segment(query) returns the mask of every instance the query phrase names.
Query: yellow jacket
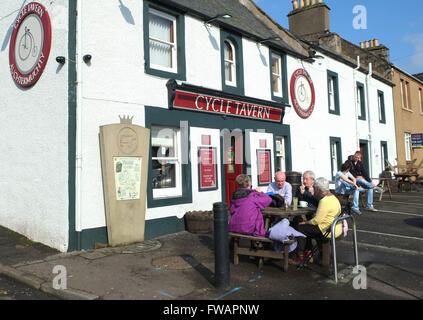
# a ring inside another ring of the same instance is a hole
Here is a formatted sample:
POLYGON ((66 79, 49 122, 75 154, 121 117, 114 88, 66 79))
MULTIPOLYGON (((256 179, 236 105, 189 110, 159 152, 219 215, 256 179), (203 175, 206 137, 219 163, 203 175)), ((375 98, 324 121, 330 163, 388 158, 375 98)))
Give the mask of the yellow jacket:
MULTIPOLYGON (((330 229, 333 222, 340 215, 341 211, 341 206, 339 200, 333 195, 327 196, 321 199, 318 206, 317 211, 315 216, 309 223, 313 225, 317 225, 321 231, 324 236, 329 229, 329 234, 327 238, 331 237, 330 229)), ((335 237, 339 237, 342 233, 342 223, 338 223, 335 228, 335 237)))

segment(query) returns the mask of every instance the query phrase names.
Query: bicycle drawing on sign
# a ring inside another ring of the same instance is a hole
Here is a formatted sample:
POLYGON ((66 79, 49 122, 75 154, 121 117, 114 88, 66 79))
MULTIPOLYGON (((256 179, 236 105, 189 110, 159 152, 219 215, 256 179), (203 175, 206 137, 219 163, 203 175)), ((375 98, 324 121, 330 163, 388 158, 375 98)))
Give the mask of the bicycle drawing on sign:
POLYGON ((35 41, 30 29, 25 26, 25 32, 22 36, 19 43, 19 51, 18 49, 20 60, 24 61, 30 57, 32 51, 32 57, 35 57, 37 53, 38 49, 39 48, 35 45, 35 41))

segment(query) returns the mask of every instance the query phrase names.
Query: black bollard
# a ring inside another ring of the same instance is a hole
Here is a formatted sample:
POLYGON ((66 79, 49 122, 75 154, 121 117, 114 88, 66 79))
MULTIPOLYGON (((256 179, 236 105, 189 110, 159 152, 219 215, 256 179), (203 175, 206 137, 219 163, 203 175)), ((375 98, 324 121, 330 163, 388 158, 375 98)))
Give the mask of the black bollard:
POLYGON ((215 287, 219 289, 225 289, 229 288, 230 284, 229 252, 228 235, 228 208, 226 203, 221 202, 213 203, 214 225, 214 240, 215 262, 215 287))

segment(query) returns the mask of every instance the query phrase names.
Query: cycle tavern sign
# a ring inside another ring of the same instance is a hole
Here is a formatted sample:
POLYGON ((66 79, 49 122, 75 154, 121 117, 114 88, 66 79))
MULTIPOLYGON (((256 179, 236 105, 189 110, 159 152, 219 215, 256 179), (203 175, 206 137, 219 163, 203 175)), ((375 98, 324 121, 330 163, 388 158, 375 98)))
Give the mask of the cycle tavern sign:
POLYGON ((19 87, 29 87, 35 84, 40 77, 48 60, 51 46, 51 23, 49 15, 44 6, 36 2, 31 2, 24 7, 19 14, 13 26, 9 52, 9 59, 10 71, 13 79, 19 87))

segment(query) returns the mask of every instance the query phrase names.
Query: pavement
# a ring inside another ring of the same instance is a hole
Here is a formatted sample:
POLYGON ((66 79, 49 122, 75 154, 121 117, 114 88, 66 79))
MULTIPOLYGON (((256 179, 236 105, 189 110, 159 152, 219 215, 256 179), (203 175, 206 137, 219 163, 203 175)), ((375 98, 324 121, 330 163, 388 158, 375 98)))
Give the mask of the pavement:
POLYGON ((422 300, 423 293, 423 192, 394 193, 392 199, 385 195, 383 200, 374 204, 378 212, 364 211, 357 221, 359 248, 359 262, 362 268, 353 273, 354 261, 351 233, 337 244, 339 280, 336 284, 332 273, 315 264, 299 270, 293 265, 284 273, 281 261, 273 260, 266 261, 260 270, 257 266, 257 261, 241 255, 240 264, 234 265, 230 257, 230 284, 225 288, 216 288, 214 281, 215 265, 213 234, 196 234, 185 231, 125 246, 63 253, 31 241, 7 229, 0 227, 0 275, 16 280, 30 287, 60 299, 69 300, 120 300, 207 301, 286 300, 422 300))

